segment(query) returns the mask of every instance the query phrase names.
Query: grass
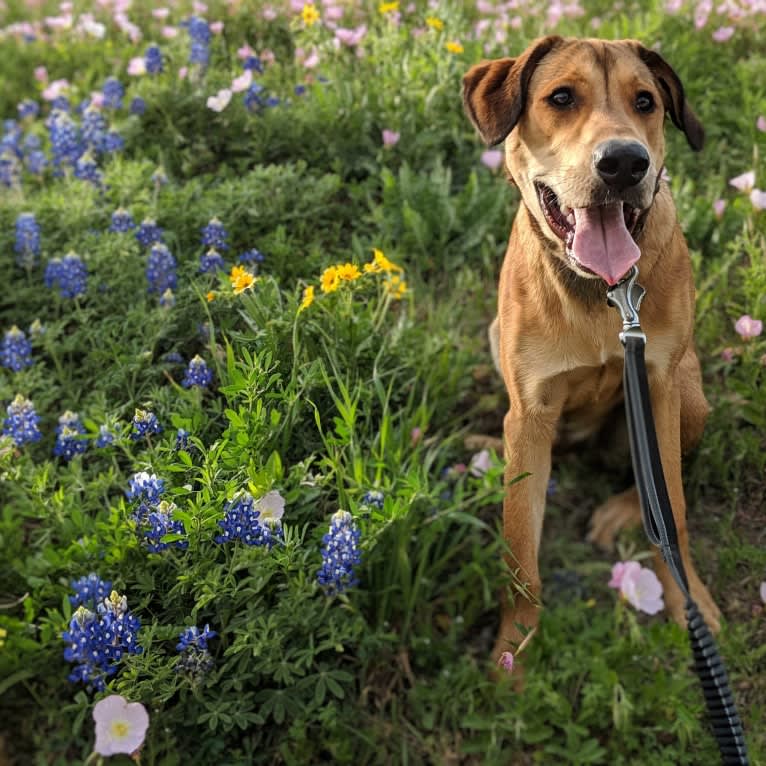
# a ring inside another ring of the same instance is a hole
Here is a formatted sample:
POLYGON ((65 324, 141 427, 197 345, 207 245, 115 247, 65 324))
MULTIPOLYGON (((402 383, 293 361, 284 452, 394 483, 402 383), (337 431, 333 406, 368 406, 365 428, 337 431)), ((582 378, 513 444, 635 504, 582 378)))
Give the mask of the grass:
MULTIPOLYGON (((163 23, 141 2, 128 12, 144 36, 133 44, 104 8, 93 12, 106 29, 103 39, 65 29, 26 40, 8 26, 57 12, 53 6, 32 11, 12 0, 2 13, 0 114, 13 119, 23 98, 43 99, 33 69, 45 65, 50 79, 68 78, 72 107, 114 75, 127 87, 123 108, 104 113, 126 142, 121 152, 99 158, 103 189, 65 172, 21 173, 0 190, 0 245, 7 283, 0 305, 3 333, 15 324, 32 337, 33 364, 17 372, 0 368, 0 400, 5 408, 18 393, 31 399, 40 417, 41 441, 16 447, 7 438, 0 447, 0 713, 0 763, 60 765, 85 762, 93 750, 92 704, 109 692, 144 703, 152 721, 139 759, 143 765, 264 763, 541 764, 696 764, 717 762, 684 634, 676 625, 635 614, 606 587, 613 561, 648 553, 641 530, 622 535, 617 553, 605 556, 583 541, 592 509, 630 481, 623 462, 608 463, 603 449, 557 456, 542 548, 544 603, 540 630, 527 649, 527 688, 519 695, 507 678, 491 679, 488 655, 498 623, 498 595, 508 584, 499 525, 501 459, 480 477, 459 467, 472 459, 463 438, 470 433, 499 434, 506 404, 500 381, 491 370, 485 330, 495 311, 497 275, 518 196, 480 160, 482 149, 459 105, 460 77, 474 61, 518 52, 542 32, 634 38, 657 45, 678 72, 707 133, 706 150, 695 156, 669 125, 667 169, 699 286, 696 337, 712 413, 701 445, 684 467, 696 566, 725 614, 719 640, 745 725, 752 764, 766 763, 766 634, 758 588, 764 577, 764 335, 745 343, 733 330, 740 314, 764 319, 766 215, 727 180, 752 168, 763 186, 765 134, 755 124, 766 109, 763 13, 745 14, 726 43, 711 38, 728 20, 714 15, 697 30, 693 3, 669 14, 662 3, 591 3, 583 15, 547 21, 548 5, 525 4, 512 24, 464 3, 417 4, 396 24, 372 2, 346 8, 343 25, 368 24, 361 55, 332 45, 333 31, 322 23, 308 27, 281 2, 272 20, 245 5, 211 3, 205 18, 225 25, 210 41, 210 65, 177 77, 190 52, 187 29, 165 40, 161 26, 177 26, 193 12, 182 2, 163 23), (62 635, 74 613, 71 582, 91 572, 113 583, 140 621, 140 654, 125 655, 103 694, 69 680, 62 635), (225 506, 241 490, 285 497, 284 541, 272 548, 215 543, 225 506), (350 510, 362 536, 358 586, 331 597, 316 582, 324 536, 337 509, 350 510), (131 475, 144 470, 161 476, 183 534, 166 536, 167 551, 147 552, 125 493, 131 475), (172 307, 147 291, 147 252, 132 235, 107 231, 118 206, 158 222, 178 266, 172 307), (240 93, 218 114, 205 101, 243 72, 237 50, 247 42, 263 57, 261 105, 249 112, 240 93), (45 264, 73 250, 83 258, 89 274, 85 294, 70 300, 43 286, 45 264), (207 624, 219 634, 209 643, 214 665, 205 676, 179 672, 178 637, 184 627, 207 624), (319 289, 321 273, 334 264, 369 264, 376 247, 403 271, 365 274, 328 294, 319 289), (216 216, 227 229, 226 272, 200 275, 201 229, 216 216), (31 269, 14 265, 15 222, 22 212, 33 212, 41 228, 42 253, 31 269), (55 428, 66 409, 80 413, 88 449, 68 462, 53 456, 55 428), (264 254, 254 286, 236 295, 227 274, 239 255, 254 247, 264 254), (166 60, 163 74, 129 77, 125 68, 154 41, 166 60), (129 438, 136 407, 155 412, 165 431, 147 441, 129 438), (215 379, 207 390, 182 387, 186 363, 199 353, 215 379), (94 446, 102 424, 117 434, 112 447, 94 446), (189 431, 191 448, 175 449, 178 428, 189 431), (299 311, 307 284, 317 288, 314 303, 299 311), (382 129, 400 133, 397 145, 383 147, 382 129), (137 95, 147 104, 140 117, 126 108, 137 95), (320 58, 316 69, 301 64, 314 47, 320 58), (381 508, 365 495, 372 488, 384 495, 381 508), (463 53, 448 52, 447 41, 461 41, 463 53), (400 296, 391 276, 407 280, 400 296), (46 331, 31 336, 35 319, 46 331)), ((32 134, 50 154, 46 102, 39 117, 21 122, 21 140, 32 134)))

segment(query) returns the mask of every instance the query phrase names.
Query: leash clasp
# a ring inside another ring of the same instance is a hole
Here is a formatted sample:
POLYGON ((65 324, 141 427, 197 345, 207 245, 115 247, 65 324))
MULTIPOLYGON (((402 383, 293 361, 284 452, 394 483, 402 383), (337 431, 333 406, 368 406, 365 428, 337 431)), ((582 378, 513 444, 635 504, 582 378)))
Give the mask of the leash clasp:
POLYGON ((645 344, 646 336, 641 328, 639 320, 639 308, 646 291, 641 285, 636 282, 638 275, 638 267, 634 265, 625 278, 607 290, 607 302, 619 310, 623 321, 623 330, 619 335, 621 342, 625 345, 627 338, 632 337, 640 338, 645 344))

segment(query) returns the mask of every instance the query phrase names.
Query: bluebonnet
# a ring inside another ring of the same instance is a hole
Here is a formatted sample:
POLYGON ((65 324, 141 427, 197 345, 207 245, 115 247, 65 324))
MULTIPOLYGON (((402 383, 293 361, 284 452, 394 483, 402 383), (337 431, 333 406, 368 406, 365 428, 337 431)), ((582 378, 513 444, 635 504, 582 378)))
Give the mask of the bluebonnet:
POLYGON ((44 284, 48 287, 58 286, 59 294, 62 298, 75 298, 85 293, 87 286, 88 269, 78 254, 69 252, 63 259, 54 258, 50 260, 46 267, 44 275, 44 284))
POLYGON ((294 86, 294 91, 295 95, 304 95, 306 91, 306 86, 302 84, 299 84, 294 86))
POLYGON ((206 273, 215 272, 219 270, 225 270, 226 266, 223 258, 219 252, 214 249, 210 249, 200 257, 199 272, 202 273, 206 273))
POLYGON ((155 504, 159 502, 165 488, 164 481, 155 474, 142 471, 134 474, 129 480, 129 486, 125 493, 128 500, 132 501, 136 500, 150 504, 155 504))
POLYGON ((15 187, 19 184, 20 176, 20 165, 18 159, 10 149, 3 149, 0 153, 0 183, 9 188, 15 187))
POLYGON ((248 110, 253 111, 259 107, 262 107, 265 103, 262 97, 259 95, 264 89, 262 85, 258 83, 252 83, 246 92, 243 98, 244 104, 248 110))
POLYGON ((23 152, 28 152, 36 149, 40 149, 42 145, 42 140, 37 134, 29 133, 25 135, 22 147, 23 152))
POLYGON ((60 95, 52 100, 50 104, 52 110, 57 110, 62 112, 67 113, 71 110, 71 106, 68 96, 60 95))
POLYGON ((155 186, 158 188, 168 183, 168 179, 163 167, 159 167, 152 173, 151 179, 155 186))
POLYGON ((63 632, 62 638, 68 645, 64 652, 65 661, 77 664, 68 678, 73 682, 82 682, 102 692, 108 678, 117 672, 119 662, 125 654, 137 654, 143 651, 136 640, 141 621, 129 611, 126 598, 113 590, 109 597, 94 604, 95 611, 83 605, 77 609, 71 619, 67 630, 63 632))
POLYGON ((226 241, 228 234, 224 226, 218 218, 213 218, 208 223, 201 231, 202 235, 201 238, 202 244, 206 247, 224 251, 228 249, 228 245, 226 241))
POLYGON ((19 158, 23 155, 21 144, 23 135, 23 131, 20 125, 14 120, 5 120, 3 124, 3 134, 0 140, 0 150, 9 152, 19 158))
POLYGON ((373 506, 379 509, 383 509, 385 497, 383 493, 377 490, 369 490, 362 496, 362 504, 369 506, 373 506))
POLYGON ((109 231, 113 233, 125 233, 136 227, 136 225, 129 211, 126 210, 120 207, 112 213, 109 231))
POLYGON ((130 114, 135 115, 143 115, 146 110, 146 103, 144 99, 139 96, 135 96, 132 100, 130 104, 129 109, 130 114))
POLYGON ((29 268, 35 266, 40 252, 40 228, 33 213, 21 213, 17 218, 15 224, 15 239, 14 250, 16 254, 16 261, 18 265, 29 268))
POLYGON ((180 655, 179 661, 176 667, 177 672, 188 674, 194 682, 198 681, 212 669, 214 662, 208 649, 207 642, 217 636, 216 632, 210 629, 207 623, 202 631, 196 626, 186 628, 180 635, 176 649, 180 655))
POLYGON ((190 433, 186 430, 178 427, 176 435, 175 450, 177 451, 182 450, 190 453, 191 452, 196 449, 195 445, 190 442, 190 433))
POLYGON ((144 219, 138 228, 135 235, 136 239, 142 247, 146 247, 162 241, 163 231, 155 221, 151 219, 144 219))
POLYGON ((97 604, 101 602, 108 597, 112 590, 112 581, 103 581, 95 572, 70 582, 71 587, 76 593, 68 597, 70 602, 73 606, 77 606, 82 605, 91 606, 95 609, 97 604))
POLYGON ((101 110, 97 107, 89 106, 84 112, 81 124, 81 132, 82 138, 90 149, 96 152, 103 152, 103 144, 108 128, 107 122, 101 110))
POLYGON ((26 154, 25 161, 28 171, 34 175, 41 175, 44 171, 48 163, 48 159, 43 151, 39 150, 35 150, 26 154))
POLYGON ((25 333, 14 324, 10 330, 6 331, 0 349, 0 363, 2 366, 17 372, 33 364, 31 344, 26 337, 25 333))
POLYGON ((79 129, 69 115, 60 110, 54 110, 46 122, 49 133, 53 163, 60 175, 63 165, 73 165, 85 150, 79 129))
POLYGON ((103 189, 103 175, 90 151, 88 151, 76 160, 74 168, 74 176, 79 179, 89 182, 99 189, 103 189))
POLYGON ((265 260, 265 256, 257 248, 253 248, 238 256, 238 261, 241 263, 256 265, 261 263, 265 260))
POLYGON ((29 117, 35 118, 39 114, 40 108, 39 103, 31 99, 26 99, 18 104, 17 109, 20 120, 29 117))
POLYGON ((212 383, 213 376, 205 361, 200 355, 197 355, 190 360, 181 384, 185 388, 195 387, 206 388, 212 383))
POLYGON ((162 433, 162 428, 155 414, 149 411, 136 408, 132 422, 133 430, 131 434, 131 439, 137 441, 142 438, 156 434, 162 433))
POLYGON ((96 448, 104 448, 113 444, 115 440, 116 436, 109 428, 106 424, 102 424, 99 429, 99 434, 94 443, 96 448))
POLYGON ((148 284, 147 292, 162 294, 167 288, 175 289, 177 285, 176 268, 176 260, 164 244, 159 243, 152 246, 147 262, 146 275, 148 284))
POLYGON ((252 55, 246 58, 243 63, 243 68, 246 70, 252 70, 261 74, 263 73, 263 66, 261 61, 259 57, 252 55))
POLYGON ((329 533, 323 536, 323 546, 321 550, 322 560, 322 565, 317 574, 317 580, 329 595, 339 593, 358 584, 358 579, 355 572, 355 567, 361 563, 361 553, 359 547, 360 533, 350 512, 339 510, 332 517, 329 533))
POLYGON ((186 23, 191 40, 191 48, 189 62, 193 64, 199 64, 205 67, 208 63, 210 54, 209 47, 211 36, 211 32, 208 24, 205 20, 193 15, 186 23))
POLYGON ((144 59, 147 73, 152 74, 157 74, 163 72, 163 57, 160 48, 156 45, 151 45, 145 50, 144 59))
POLYGON ((162 501, 155 507, 146 507, 142 505, 138 512, 134 517, 137 525, 137 533, 149 552, 158 553, 163 551, 172 546, 181 549, 188 549, 188 541, 184 539, 175 540, 170 542, 163 542, 162 538, 167 535, 172 534, 186 535, 186 531, 182 522, 173 520, 172 514, 176 509, 176 505, 166 501, 162 501))
POLYGON ((39 318, 34 319, 28 328, 29 336, 35 339, 40 338, 44 335, 46 331, 46 327, 42 323, 39 318))
POLYGON ((32 402, 19 393, 6 409, 7 415, 3 423, 2 434, 11 438, 17 446, 37 441, 42 437, 38 425, 40 418, 36 413, 32 402))
POLYGON ((120 151, 124 148, 125 142, 123 136, 116 131, 108 131, 103 140, 102 149, 104 153, 109 154, 120 151))
POLYGON ((218 544, 240 540, 251 546, 266 546, 270 549, 283 535, 280 522, 261 523, 260 514, 255 507, 255 502, 250 492, 242 491, 224 505, 224 518, 218 521, 218 525, 222 528, 222 533, 214 538, 218 544))
POLYGON ((103 107, 109 109, 121 109, 123 104, 122 101, 125 93, 124 88, 120 81, 114 77, 107 78, 102 87, 103 101, 103 107))
POLYGON ((274 96, 270 96, 265 99, 264 105, 269 108, 277 106, 281 103, 279 98, 274 96))
POLYGON ((159 305, 163 308, 171 308, 175 306, 176 301, 175 296, 171 288, 167 288, 161 295, 159 299, 159 305))
POLYGON ((71 461, 76 455, 84 453, 87 448, 87 441, 78 437, 85 434, 86 430, 81 422, 78 414, 67 410, 59 419, 59 424, 56 428, 56 439, 53 451, 54 456, 61 457, 67 462, 71 461))
POLYGON ((180 353, 176 352, 168 352, 162 357, 162 361, 168 364, 184 364, 184 358, 180 353))

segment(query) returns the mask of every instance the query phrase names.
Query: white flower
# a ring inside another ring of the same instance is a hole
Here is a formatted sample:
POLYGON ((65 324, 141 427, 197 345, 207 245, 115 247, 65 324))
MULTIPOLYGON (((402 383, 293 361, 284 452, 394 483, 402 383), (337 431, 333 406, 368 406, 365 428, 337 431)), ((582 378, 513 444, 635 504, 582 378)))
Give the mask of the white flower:
POLYGON ((216 112, 222 112, 230 102, 232 97, 232 90, 228 89, 222 89, 214 96, 210 96, 207 100, 206 104, 208 108, 216 112))

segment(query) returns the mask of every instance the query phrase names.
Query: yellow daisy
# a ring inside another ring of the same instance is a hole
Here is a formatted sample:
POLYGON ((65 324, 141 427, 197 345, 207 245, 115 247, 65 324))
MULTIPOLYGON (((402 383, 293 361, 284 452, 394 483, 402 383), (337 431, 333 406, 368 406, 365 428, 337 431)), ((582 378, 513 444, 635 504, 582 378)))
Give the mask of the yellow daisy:
POLYGON ((457 41, 450 41, 445 44, 446 49, 450 52, 454 54, 459 54, 463 53, 464 49, 463 45, 457 41))
POLYGON ((337 275, 340 280, 347 281, 353 281, 361 277, 361 273, 359 269, 355 264, 349 263, 336 266, 337 275))
POLYGON ((436 30, 442 30, 444 27, 444 22, 437 17, 430 16, 425 18, 426 25, 436 30))
POLYGON ((314 3, 305 3, 301 14, 303 22, 307 27, 311 27, 320 19, 320 15, 314 3))
POLYGON ((320 285, 322 292, 327 293, 333 292, 338 289, 340 282, 340 277, 336 266, 331 266, 325 269, 320 278, 320 285))
POLYGON ((397 275, 391 275, 386 283, 387 292, 395 299, 401 299, 407 290, 407 283, 397 275))
POLYGON ((304 289, 301 303, 299 307, 299 311, 302 311, 310 306, 314 302, 315 294, 315 289, 313 285, 306 286, 304 289))
POLYGON ((235 294, 240 294, 245 290, 251 288, 256 281, 254 275, 249 272, 242 266, 234 266, 231 271, 229 278, 235 294))
POLYGON ((395 2, 383 2, 379 5, 378 9, 381 14, 386 14, 398 11, 399 7, 399 1, 395 2))
POLYGON ((215 299, 216 295, 214 291, 208 291, 206 295, 207 302, 211 302, 215 299))

